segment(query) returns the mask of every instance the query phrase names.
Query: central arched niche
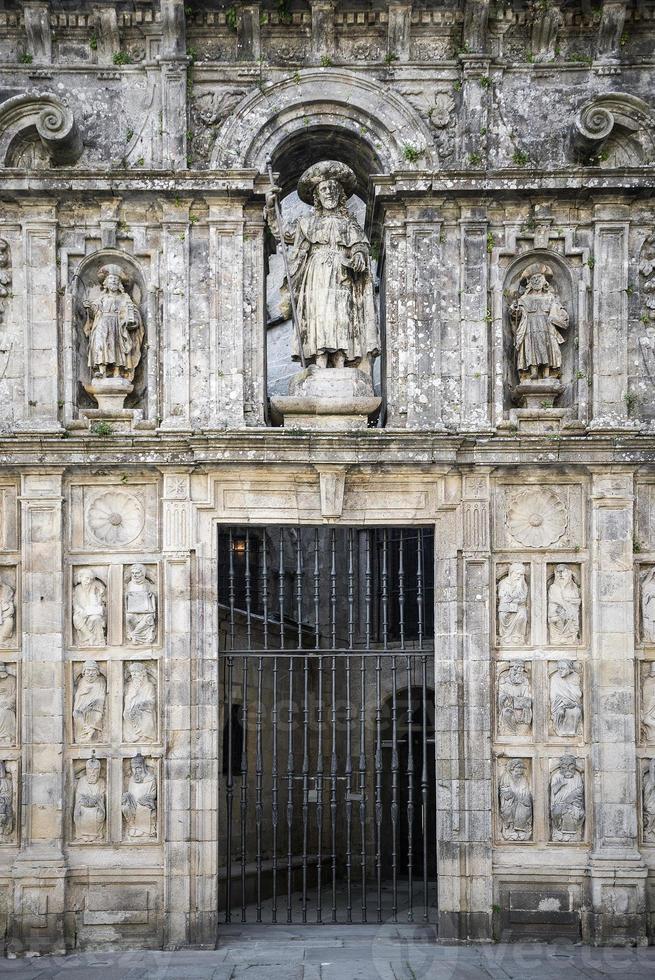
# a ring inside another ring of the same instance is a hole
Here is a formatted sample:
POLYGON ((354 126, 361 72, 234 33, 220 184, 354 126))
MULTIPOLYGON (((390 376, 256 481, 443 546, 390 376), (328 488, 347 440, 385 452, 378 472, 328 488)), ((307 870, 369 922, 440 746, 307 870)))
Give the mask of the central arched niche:
MULTIPOLYGON (((322 160, 331 159, 340 161, 351 167, 357 178, 356 190, 348 202, 348 208, 362 227, 367 225, 369 175, 381 172, 381 162, 374 150, 365 140, 346 129, 317 125, 292 134, 281 141, 272 154, 271 165, 281 191, 281 207, 285 228, 293 228, 299 217, 312 209, 299 199, 296 190, 299 178, 307 168, 322 160)), ((291 360, 291 345, 293 326, 288 310, 285 310, 280 291, 284 277, 284 266, 281 247, 271 235, 267 235, 266 330, 267 396, 287 395, 289 379, 300 370, 300 364, 291 360)), ((376 284, 376 308, 380 325, 382 355, 376 359, 373 374, 375 393, 381 395, 384 364, 383 318, 376 284)), ((371 263, 374 282, 378 281, 379 228, 371 241, 371 263)), ((273 425, 281 421, 272 417, 273 425)))

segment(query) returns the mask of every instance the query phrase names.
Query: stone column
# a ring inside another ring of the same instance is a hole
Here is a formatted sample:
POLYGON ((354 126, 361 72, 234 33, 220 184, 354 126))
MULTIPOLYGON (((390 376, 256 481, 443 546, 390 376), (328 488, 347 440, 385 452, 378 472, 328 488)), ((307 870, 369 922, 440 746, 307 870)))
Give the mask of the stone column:
POLYGON ((322 58, 333 58, 335 49, 334 0, 311 0, 311 19, 312 59, 313 63, 320 64, 322 58))
POLYGON ((187 168, 187 108, 186 104, 187 84, 187 66, 186 57, 160 59, 161 74, 162 152, 162 164, 164 168, 176 171, 187 168))
POLYGON ((163 674, 166 748, 164 771, 167 804, 164 816, 164 896, 166 945, 173 947, 193 944, 192 861, 192 841, 194 833, 192 803, 198 772, 192 737, 192 654, 190 518, 190 476, 186 469, 168 469, 164 471, 163 510, 163 542, 165 591, 167 598, 164 628, 165 644, 165 657, 163 674))
POLYGON ((34 63, 39 64, 50 64, 52 59, 52 45, 50 25, 50 4, 44 0, 23 0, 22 4, 25 27, 28 39, 28 52, 32 54, 34 63))
POLYGON ((64 794, 63 750, 64 730, 64 684, 63 639, 65 629, 63 576, 62 469, 41 469, 23 472, 21 494, 22 562, 22 614, 23 648, 21 670, 21 700, 23 763, 21 850, 14 864, 14 919, 9 948, 14 952, 63 951, 65 865, 63 851, 66 805, 64 794))
MULTIPOLYGON (((162 345, 162 428, 188 430, 190 426, 190 381, 189 272, 189 201, 173 202, 164 199, 161 203, 162 211, 162 262, 160 279, 163 292, 162 345)), ((156 356, 156 351, 151 351, 152 356, 156 356)))
POLYGON ((407 425, 408 403, 408 376, 411 370, 410 366, 411 352, 409 348, 407 306, 408 287, 407 278, 407 244, 405 236, 405 212, 403 206, 394 206, 386 209, 384 216, 384 238, 385 264, 382 273, 380 308, 384 321, 381 325, 384 348, 383 373, 383 391, 386 395, 387 427, 403 428, 407 425))
POLYGON ((628 243, 629 225, 627 219, 630 207, 609 200, 595 206, 595 227, 593 261, 594 273, 593 296, 593 346, 594 352, 592 428, 622 428, 629 424, 627 391, 628 377, 628 344, 627 340, 628 322, 628 243))
POLYGON ((492 929, 491 751, 489 578, 490 574, 489 532, 489 473, 463 477, 463 503, 440 510, 435 537, 437 551, 435 585, 436 698, 435 725, 437 777, 438 843, 439 935, 441 939, 491 939, 492 929), (461 519, 464 525, 463 552, 461 519))
POLYGON ((488 263, 487 240, 488 227, 485 207, 463 205, 460 222, 460 292, 459 299, 461 323, 460 327, 461 375, 461 429, 465 431, 489 428, 489 342, 490 325, 487 321, 488 285, 488 263))
POLYGON ((239 12, 237 24, 237 61, 258 61, 261 53, 260 30, 260 4, 245 4, 239 7, 239 12))
POLYGON ((14 265, 14 290, 22 296, 23 310, 24 392, 23 427, 39 430, 59 430, 58 418, 59 344, 57 314, 57 202, 37 198, 21 205, 21 219, 23 235, 23 261, 14 265))
POLYGON ((394 55, 399 62, 406 62, 410 59, 411 39, 411 18, 412 4, 398 0, 392 0, 388 9, 388 55, 394 55))
POLYGON ((646 942, 645 880, 647 872, 637 848, 637 790, 635 744, 635 679, 633 565, 633 473, 627 469, 605 467, 592 471, 591 566, 591 663, 592 771, 586 778, 593 779, 593 792, 588 794, 593 810, 591 815, 592 850, 590 858, 592 902, 590 928, 592 941, 605 944, 646 942))

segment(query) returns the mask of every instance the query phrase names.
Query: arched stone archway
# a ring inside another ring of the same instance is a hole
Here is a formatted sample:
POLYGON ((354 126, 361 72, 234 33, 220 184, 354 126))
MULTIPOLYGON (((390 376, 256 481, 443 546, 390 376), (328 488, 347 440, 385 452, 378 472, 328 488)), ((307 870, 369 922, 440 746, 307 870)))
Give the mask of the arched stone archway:
MULTIPOLYGON (((352 71, 337 69, 307 69, 294 76, 248 96, 236 108, 219 133, 211 158, 211 166, 216 169, 243 167, 265 171, 267 158, 276 159, 281 145, 310 130, 325 136, 326 149, 330 143, 328 134, 335 136, 345 146, 351 133, 354 145, 367 148, 368 162, 385 172, 432 167, 435 163, 435 153, 430 132, 415 110, 399 95, 379 83, 352 71), (415 162, 408 162, 406 155, 407 146, 420 153, 415 162)), ((359 177, 364 167, 355 167, 359 177)), ((291 182, 292 176, 284 174, 284 179, 291 182)))

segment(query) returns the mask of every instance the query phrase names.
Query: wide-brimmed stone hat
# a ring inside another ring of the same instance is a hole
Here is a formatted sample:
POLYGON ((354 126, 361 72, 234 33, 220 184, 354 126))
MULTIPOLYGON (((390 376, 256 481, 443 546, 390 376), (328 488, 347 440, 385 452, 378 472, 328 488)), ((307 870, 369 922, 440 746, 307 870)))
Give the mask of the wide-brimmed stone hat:
POLYGON ((114 263, 110 263, 102 266, 98 271, 97 276, 100 283, 103 283, 107 276, 113 275, 119 278, 124 283, 128 282, 129 278, 124 269, 119 265, 114 263))
POLYGON ((337 181, 343 186, 346 197, 350 197, 354 191, 356 184, 356 176, 352 169, 347 165, 338 161, 330 160, 325 160, 311 166, 303 173, 299 181, 297 191, 301 200, 308 204, 314 204, 314 191, 320 182, 331 179, 337 181))

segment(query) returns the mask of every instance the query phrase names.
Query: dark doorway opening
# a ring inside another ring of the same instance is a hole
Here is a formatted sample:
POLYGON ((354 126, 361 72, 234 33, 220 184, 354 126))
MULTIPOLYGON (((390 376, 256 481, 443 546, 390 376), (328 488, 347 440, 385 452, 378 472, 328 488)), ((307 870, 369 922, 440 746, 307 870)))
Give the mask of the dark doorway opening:
POLYGON ((433 580, 434 540, 432 528, 276 527, 227 527, 219 529, 218 566, 221 749, 223 769, 219 807, 219 889, 222 921, 303 923, 430 922, 436 918, 436 817, 434 744, 433 580))

